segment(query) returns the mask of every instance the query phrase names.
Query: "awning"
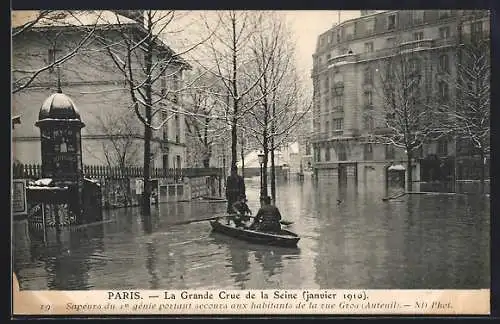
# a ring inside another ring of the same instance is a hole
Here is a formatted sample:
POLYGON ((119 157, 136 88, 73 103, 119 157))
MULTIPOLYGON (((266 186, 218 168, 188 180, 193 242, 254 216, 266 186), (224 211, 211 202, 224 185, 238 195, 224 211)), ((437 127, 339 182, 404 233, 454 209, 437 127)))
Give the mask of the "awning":
POLYGON ((403 171, 407 169, 403 166, 404 165, 399 164, 397 165, 392 165, 387 169, 390 171, 403 171))

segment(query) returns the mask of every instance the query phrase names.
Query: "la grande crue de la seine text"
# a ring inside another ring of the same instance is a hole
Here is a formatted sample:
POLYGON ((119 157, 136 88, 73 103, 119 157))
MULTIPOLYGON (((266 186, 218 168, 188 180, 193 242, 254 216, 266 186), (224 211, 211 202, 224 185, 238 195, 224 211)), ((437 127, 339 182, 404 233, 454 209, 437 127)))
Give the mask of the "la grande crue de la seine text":
POLYGON ((107 293, 109 300, 135 300, 155 298, 160 298, 172 300, 180 299, 181 300, 215 300, 213 299, 230 300, 257 299, 255 298, 282 300, 300 300, 308 301, 316 299, 336 299, 339 297, 349 301, 356 300, 362 301, 368 299, 365 291, 347 293, 343 293, 338 297, 338 293, 330 291, 312 292, 306 290, 298 292, 294 291, 279 290, 275 290, 271 292, 263 291, 249 291, 245 292, 231 291, 230 292, 223 290, 218 291, 192 292, 184 290, 180 292, 165 291, 152 296, 145 296, 143 292, 137 291, 111 291, 107 293))

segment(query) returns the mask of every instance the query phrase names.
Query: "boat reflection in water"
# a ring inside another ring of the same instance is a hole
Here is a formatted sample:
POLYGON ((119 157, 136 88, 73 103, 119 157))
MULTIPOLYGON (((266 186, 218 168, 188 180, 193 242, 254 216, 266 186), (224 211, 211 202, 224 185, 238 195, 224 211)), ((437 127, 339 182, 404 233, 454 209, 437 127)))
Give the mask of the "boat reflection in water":
POLYGON ((258 286, 264 289, 272 287, 278 289, 281 285, 281 281, 278 277, 284 272, 282 270, 286 265, 287 260, 292 260, 299 259, 301 251, 300 248, 281 247, 250 243, 216 232, 211 232, 209 236, 211 243, 216 245, 221 249, 227 251, 226 259, 231 271, 231 276, 234 280, 237 287, 241 289, 258 286))

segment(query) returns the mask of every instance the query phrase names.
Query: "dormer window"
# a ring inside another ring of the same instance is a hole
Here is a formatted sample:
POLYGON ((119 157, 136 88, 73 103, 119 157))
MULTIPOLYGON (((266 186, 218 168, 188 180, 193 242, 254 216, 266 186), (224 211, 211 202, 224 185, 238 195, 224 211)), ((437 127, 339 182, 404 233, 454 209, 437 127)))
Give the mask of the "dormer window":
POLYGON ((392 14, 387 17, 387 30, 394 30, 396 27, 396 15, 394 14, 392 14))

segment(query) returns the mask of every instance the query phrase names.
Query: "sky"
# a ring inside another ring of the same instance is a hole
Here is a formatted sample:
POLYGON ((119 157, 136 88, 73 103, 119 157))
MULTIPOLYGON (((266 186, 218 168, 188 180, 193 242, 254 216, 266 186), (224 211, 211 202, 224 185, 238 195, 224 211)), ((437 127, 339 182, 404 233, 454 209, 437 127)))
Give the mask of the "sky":
MULTIPOLYGON (((339 19, 339 11, 329 11, 325 10, 315 11, 312 10, 308 11, 288 11, 284 12, 287 20, 292 26, 296 39, 297 61, 297 66, 299 70, 309 74, 312 68, 312 54, 314 53, 318 36, 322 33, 326 31, 334 25, 338 23, 339 19)), ((351 10, 349 11, 340 11, 340 22, 358 17, 360 16, 360 12, 356 10, 351 10)))
MULTIPOLYGON (((296 40, 296 49, 297 69, 302 75, 301 79, 306 80, 310 80, 310 74, 312 67, 312 55, 314 52, 318 36, 339 22, 340 17, 340 22, 360 16, 360 11, 356 10, 351 10, 347 11, 343 10, 301 10, 299 11, 278 11, 285 16, 285 18, 291 28, 296 40)), ((171 40, 176 39, 185 44, 193 44, 196 38, 203 37, 201 36, 197 37, 196 26, 200 24, 199 13, 191 14, 185 12, 177 14, 176 21, 179 21, 179 28, 174 27, 170 34, 167 38, 171 40), (178 38, 184 38, 184 40, 178 38)), ((27 14, 29 13, 17 12, 15 14, 27 14)), ((312 89, 312 82, 306 82, 310 83, 312 89)))

